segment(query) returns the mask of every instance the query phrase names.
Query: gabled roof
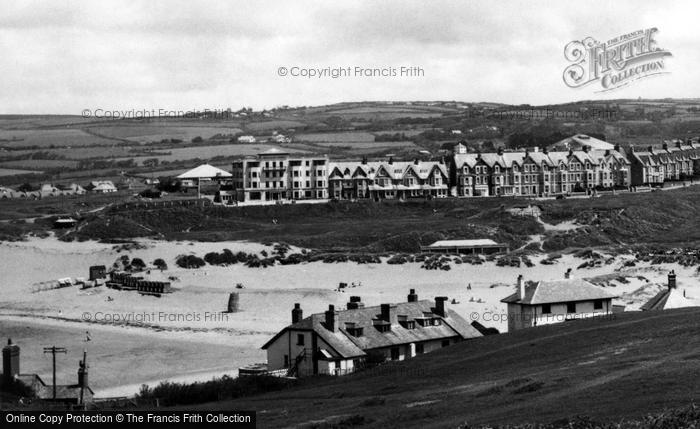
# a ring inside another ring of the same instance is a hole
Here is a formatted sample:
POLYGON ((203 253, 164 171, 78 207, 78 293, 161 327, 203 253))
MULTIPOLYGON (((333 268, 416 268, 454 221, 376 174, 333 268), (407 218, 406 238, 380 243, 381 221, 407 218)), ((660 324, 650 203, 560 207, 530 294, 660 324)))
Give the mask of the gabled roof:
POLYGON ((525 295, 523 299, 519 298, 519 293, 517 292, 501 300, 501 302, 522 304, 529 305, 559 303, 617 298, 617 296, 609 293, 585 280, 579 279, 563 279, 565 280, 543 281, 525 287, 525 295))
POLYGON ((614 145, 610 143, 604 141, 584 134, 578 134, 564 139, 554 144, 553 146, 563 146, 572 149, 579 149, 585 146, 589 146, 593 149, 601 149, 603 150, 610 149, 610 150, 614 149, 614 145))
POLYGON ((464 319, 452 310, 447 310, 447 317, 439 317, 434 314, 433 301, 427 300, 422 301, 398 303, 395 310, 398 316, 405 316, 409 321, 428 316, 438 318, 443 322, 436 326, 422 326, 415 324, 415 329, 407 329, 400 324, 392 325, 390 331, 384 333, 377 330, 374 324, 381 314, 381 306, 376 306, 346 310, 337 310, 339 327, 335 333, 325 328, 325 313, 317 313, 305 318, 300 321, 285 328, 263 345, 261 349, 266 349, 286 332, 290 330, 312 330, 337 354, 344 358, 352 358, 366 355, 367 350, 409 343, 457 337, 464 339, 478 337, 482 335, 464 319), (346 324, 354 324, 354 328, 363 328, 363 334, 358 337, 349 334, 346 328, 346 324))
POLYGON ((671 289, 666 289, 661 291, 639 308, 642 310, 660 310, 678 308, 693 307, 700 306, 700 302, 692 298, 685 297, 682 292, 675 288, 671 289))
POLYGON ((210 178, 219 177, 230 177, 233 175, 226 171, 208 164, 204 164, 197 167, 179 175, 177 178, 182 179, 210 178))

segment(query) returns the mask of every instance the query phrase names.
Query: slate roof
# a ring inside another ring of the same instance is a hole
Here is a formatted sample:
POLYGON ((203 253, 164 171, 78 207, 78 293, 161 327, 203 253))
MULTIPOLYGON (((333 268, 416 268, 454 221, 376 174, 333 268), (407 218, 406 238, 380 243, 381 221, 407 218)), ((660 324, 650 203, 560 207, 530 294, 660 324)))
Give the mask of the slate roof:
POLYGON ((323 340, 339 355, 343 358, 349 358, 365 356, 367 350, 417 342, 458 337, 465 339, 482 336, 480 332, 473 327, 464 319, 452 310, 447 309, 447 317, 440 317, 433 314, 434 308, 434 301, 425 300, 395 304, 397 316, 406 316, 409 321, 426 316, 438 318, 443 322, 437 326, 421 326, 416 323, 414 329, 408 329, 399 324, 392 325, 389 332, 381 332, 375 328, 373 320, 377 320, 381 314, 381 306, 376 306, 347 310, 337 310, 339 327, 335 333, 325 328, 325 313, 317 313, 305 318, 300 321, 285 328, 263 345, 261 349, 266 349, 275 341, 286 332, 290 330, 312 330, 323 340), (363 329, 363 334, 357 338, 347 332, 347 323, 363 329))
POLYGON ((611 294, 587 281, 580 279, 563 279, 565 280, 545 281, 541 281, 533 285, 525 286, 525 299, 520 299, 518 291, 501 300, 501 302, 531 305, 584 301, 600 299, 608 299, 617 298, 617 296, 611 294))
POLYGON ((614 149, 614 145, 599 139, 583 134, 578 134, 573 136, 566 138, 554 144, 553 146, 564 146, 568 148, 572 148, 576 149, 585 146, 589 146, 593 149, 604 149, 602 150, 610 149, 610 150, 614 149))
MULTIPOLYGON (((53 385, 48 385, 36 374, 19 374, 14 377, 23 384, 32 388, 40 399, 53 399, 53 385)), ((73 385, 56 385, 56 400, 64 400, 68 399, 72 400, 76 400, 80 398, 80 385, 77 384, 73 385)), ((93 391, 88 385, 84 391, 94 395, 93 391)))
POLYGON ((330 163, 331 176, 336 169, 346 178, 356 177, 359 171, 362 175, 370 179, 374 179, 378 171, 382 168, 392 180, 398 180, 403 179, 406 174, 411 173, 421 179, 428 179, 436 168, 445 178, 448 176, 445 164, 435 161, 421 161, 417 164, 407 161, 394 161, 390 164, 382 161, 370 161, 365 163, 348 161, 330 163), (346 170, 350 172, 349 176, 345 174, 346 170), (400 173, 394 172, 400 169, 400 173))
POLYGON ((197 167, 179 175, 177 178, 182 179, 208 178, 221 177, 230 177, 233 175, 226 171, 208 164, 204 164, 197 167))
POLYGON ((700 302, 692 298, 685 297, 682 292, 675 288, 671 289, 667 288, 656 295, 639 308, 644 311, 651 310, 659 310, 700 306, 700 302))

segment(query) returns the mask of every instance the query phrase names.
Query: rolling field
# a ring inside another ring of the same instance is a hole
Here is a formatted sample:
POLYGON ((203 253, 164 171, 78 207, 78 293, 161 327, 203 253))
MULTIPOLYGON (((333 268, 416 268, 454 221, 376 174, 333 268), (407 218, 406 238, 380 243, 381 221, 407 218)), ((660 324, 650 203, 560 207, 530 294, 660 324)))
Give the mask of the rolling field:
MULTIPOLYGON (((33 170, 31 172, 36 172, 36 170, 65 167, 70 168, 76 168, 78 165, 78 161, 70 160, 56 160, 34 159, 28 159, 22 160, 0 162, 0 167, 5 168, 15 168, 33 170)), ((24 174, 22 173, 14 173, 17 174, 24 174)))
POLYGON ((30 170, 25 170, 6 168, 2 168, 5 166, 4 165, 0 163, 0 176, 10 176, 35 173, 40 173, 40 171, 30 170))
POLYGON ((182 126, 185 124, 177 122, 173 123, 164 122, 153 124, 149 121, 148 125, 135 124, 107 126, 91 127, 89 130, 97 134, 119 139, 124 139, 143 144, 150 142, 158 142, 164 139, 178 139, 188 142, 198 136, 206 139, 218 134, 229 134, 233 135, 242 131, 241 129, 235 126, 230 126, 225 123, 208 126, 182 126))
POLYGON ((47 130, 43 129, 27 130, 10 130, 2 129, 0 132, 0 146, 10 148, 33 147, 35 146, 40 148, 65 147, 104 146, 114 145, 115 141, 108 139, 95 136, 78 129, 53 129, 47 130))
POLYGON ((347 143, 352 142, 374 142, 375 138, 372 133, 364 132, 339 132, 335 133, 326 133, 304 134, 298 134, 294 137, 296 141, 321 142, 321 143, 328 142, 343 142, 347 143))

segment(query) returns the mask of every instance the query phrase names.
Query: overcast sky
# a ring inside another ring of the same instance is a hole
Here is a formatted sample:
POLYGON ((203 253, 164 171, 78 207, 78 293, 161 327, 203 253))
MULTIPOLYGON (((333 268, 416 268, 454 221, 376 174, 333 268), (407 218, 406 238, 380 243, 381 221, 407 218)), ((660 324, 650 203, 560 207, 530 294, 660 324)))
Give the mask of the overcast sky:
POLYGON ((698 28, 700 1, 610 1, 304 1, 102 1, 3 1, 0 13, 0 113, 56 113, 79 114, 82 109, 183 109, 294 106, 368 100, 450 100, 542 104, 586 99, 625 98, 700 97, 700 32, 698 28), (596 93, 600 86, 572 89, 563 84, 562 73, 567 64, 563 53, 566 43, 590 36, 601 41, 649 27, 658 27, 657 44, 674 55, 665 60, 668 74, 640 80, 626 88, 606 93, 596 93), (279 67, 357 67, 419 66, 425 71, 422 77, 374 77, 312 78, 278 76, 279 67))

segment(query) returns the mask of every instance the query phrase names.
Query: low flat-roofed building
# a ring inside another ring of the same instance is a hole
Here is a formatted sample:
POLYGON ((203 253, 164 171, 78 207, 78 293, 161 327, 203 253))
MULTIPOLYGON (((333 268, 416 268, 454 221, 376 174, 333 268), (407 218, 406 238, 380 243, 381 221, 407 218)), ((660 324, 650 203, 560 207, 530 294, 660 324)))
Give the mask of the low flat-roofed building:
POLYGON ((421 246, 421 251, 432 253, 444 253, 467 254, 481 254, 504 253, 509 252, 509 247, 505 244, 498 243, 490 239, 467 239, 463 240, 443 240, 437 241, 428 246, 421 246))

